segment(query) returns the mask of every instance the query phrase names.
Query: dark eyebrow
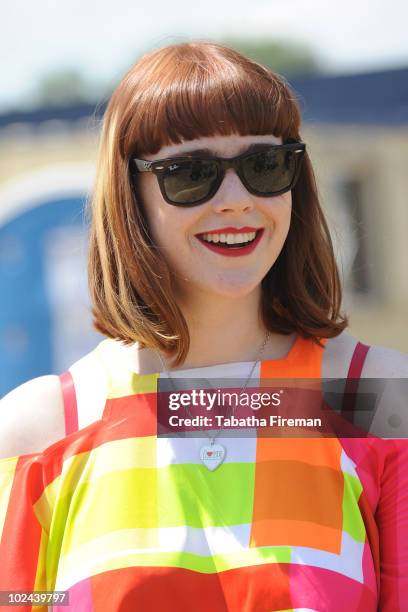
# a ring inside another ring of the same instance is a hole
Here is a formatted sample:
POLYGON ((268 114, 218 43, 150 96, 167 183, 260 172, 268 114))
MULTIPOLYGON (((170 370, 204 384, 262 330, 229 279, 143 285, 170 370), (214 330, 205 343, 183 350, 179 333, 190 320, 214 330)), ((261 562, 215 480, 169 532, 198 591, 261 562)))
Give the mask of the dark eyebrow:
MULTIPOLYGON (((168 155, 165 159, 172 159, 187 156, 206 158, 220 157, 211 150, 207 148, 202 149, 187 150, 168 155)), ((276 146, 280 143, 264 143, 254 143, 246 148, 245 147, 236 155, 240 155, 244 153, 250 153, 262 150, 270 146, 276 146)))

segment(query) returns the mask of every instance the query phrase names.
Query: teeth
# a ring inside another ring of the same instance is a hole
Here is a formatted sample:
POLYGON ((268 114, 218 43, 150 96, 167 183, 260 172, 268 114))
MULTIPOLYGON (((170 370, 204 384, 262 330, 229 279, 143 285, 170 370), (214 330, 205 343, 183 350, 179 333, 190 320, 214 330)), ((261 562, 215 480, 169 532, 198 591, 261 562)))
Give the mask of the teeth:
POLYGON ((224 234, 204 234, 200 237, 207 241, 216 243, 220 242, 222 243, 233 244, 249 242, 253 240, 256 236, 256 232, 249 232, 251 233, 230 234, 232 233, 224 234))

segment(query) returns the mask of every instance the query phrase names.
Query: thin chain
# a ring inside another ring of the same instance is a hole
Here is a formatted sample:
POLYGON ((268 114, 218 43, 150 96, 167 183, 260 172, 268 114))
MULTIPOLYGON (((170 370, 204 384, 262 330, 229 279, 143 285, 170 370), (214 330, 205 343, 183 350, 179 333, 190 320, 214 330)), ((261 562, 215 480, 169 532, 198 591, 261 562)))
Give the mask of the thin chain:
MULTIPOLYGON (((269 339, 270 335, 270 331, 267 329, 265 337, 261 346, 256 355, 255 360, 244 386, 240 391, 239 396, 245 390, 254 370, 265 347, 269 339)), ((175 391, 178 391, 174 383, 174 381, 166 367, 160 353, 156 351, 157 354, 161 362, 164 371, 167 375, 175 391)), ((224 427, 223 425, 213 436, 209 436, 210 444, 213 445, 215 439, 223 429, 224 427)), ((187 406, 185 406, 186 409, 191 418, 194 418, 187 406)), ((231 415, 235 413, 236 406, 234 406, 231 411, 231 415)))

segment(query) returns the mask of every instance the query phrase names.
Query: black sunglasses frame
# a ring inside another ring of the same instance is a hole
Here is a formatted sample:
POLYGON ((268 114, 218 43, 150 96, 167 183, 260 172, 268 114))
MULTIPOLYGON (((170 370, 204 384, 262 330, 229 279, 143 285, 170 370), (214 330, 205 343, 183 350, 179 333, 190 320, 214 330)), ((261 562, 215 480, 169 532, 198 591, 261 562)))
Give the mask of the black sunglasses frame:
POLYGON ((280 195, 293 189, 299 177, 303 159, 306 149, 306 143, 292 139, 283 144, 266 146, 262 151, 258 151, 242 154, 233 158, 210 157, 202 158, 194 156, 182 156, 175 158, 169 158, 158 160, 147 160, 132 158, 134 164, 134 168, 138 172, 151 172, 156 175, 162 196, 166 202, 172 205, 182 207, 190 207, 199 205, 206 202, 212 198, 218 190, 222 183, 227 169, 233 168, 240 179, 242 183, 249 192, 259 197, 271 197, 280 195), (290 184, 286 187, 280 190, 271 192, 263 193, 253 189, 247 182, 244 176, 241 164, 243 160, 258 155, 265 150, 272 150, 294 151, 295 159, 295 170, 290 184), (164 183, 164 175, 167 169, 173 166, 186 161, 202 161, 215 163, 217 167, 217 177, 211 190, 206 196, 192 203, 186 203, 174 202, 167 196, 164 183))

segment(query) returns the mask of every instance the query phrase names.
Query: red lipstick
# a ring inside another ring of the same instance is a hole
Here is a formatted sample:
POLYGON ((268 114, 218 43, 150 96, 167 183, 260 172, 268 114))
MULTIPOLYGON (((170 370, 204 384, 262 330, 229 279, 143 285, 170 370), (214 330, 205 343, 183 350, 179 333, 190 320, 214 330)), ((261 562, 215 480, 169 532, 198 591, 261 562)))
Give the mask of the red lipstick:
MULTIPOLYGON (((236 257, 240 256, 247 255, 253 252, 260 241, 264 232, 264 228, 261 228, 258 232, 254 240, 246 246, 238 247, 239 246, 222 247, 218 246, 218 244, 207 242, 198 235, 197 236, 201 244, 208 248, 210 250, 218 254, 229 257, 236 257)), ((204 232, 207 233, 224 233, 224 231, 220 232, 218 230, 214 232, 204 232)), ((242 228, 239 232, 243 232, 242 228)), ((251 229, 251 231, 255 231, 255 229, 251 229)), ((234 233, 238 233, 236 229, 234 233)))

